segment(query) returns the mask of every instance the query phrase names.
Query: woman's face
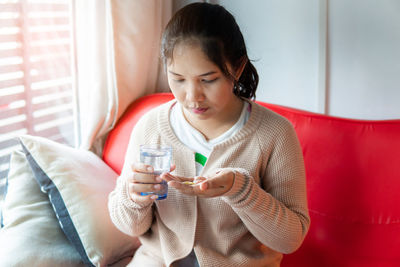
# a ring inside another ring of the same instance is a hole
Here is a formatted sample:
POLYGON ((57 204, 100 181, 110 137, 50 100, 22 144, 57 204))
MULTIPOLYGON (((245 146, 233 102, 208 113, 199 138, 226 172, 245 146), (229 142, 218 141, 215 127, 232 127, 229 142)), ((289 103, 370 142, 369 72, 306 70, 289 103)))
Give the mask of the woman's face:
POLYGON ((217 65, 210 61, 199 46, 194 44, 178 44, 173 51, 173 60, 168 60, 167 69, 168 82, 171 90, 177 100, 183 107, 183 111, 189 122, 195 122, 201 120, 223 120, 229 117, 230 114, 234 114, 233 109, 237 108, 238 98, 233 92, 233 81, 227 78, 222 72, 217 65))

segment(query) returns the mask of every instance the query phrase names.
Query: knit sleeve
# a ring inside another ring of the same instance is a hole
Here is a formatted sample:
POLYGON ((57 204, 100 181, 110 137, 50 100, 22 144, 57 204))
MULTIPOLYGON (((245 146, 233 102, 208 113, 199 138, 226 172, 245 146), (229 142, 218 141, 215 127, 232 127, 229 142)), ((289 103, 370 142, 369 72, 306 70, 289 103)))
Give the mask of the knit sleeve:
POLYGON ((229 190, 223 198, 233 209, 238 215, 251 233, 261 242, 267 246, 281 253, 290 253, 295 251, 301 244, 308 230, 310 222, 308 214, 305 179, 305 173, 302 152, 295 132, 291 125, 278 134, 274 147, 266 160, 268 162, 261 178, 263 187, 256 182, 249 172, 243 169, 235 169, 236 174, 234 183, 230 191, 229 190))
POLYGON ((121 175, 118 177, 116 187, 110 194, 108 200, 108 205, 110 216, 112 221, 118 229, 126 234, 133 236, 138 236, 143 234, 150 228, 153 217, 152 210, 152 202, 141 204, 135 202, 129 197, 128 190, 128 184, 127 179, 132 175, 131 164, 138 161, 138 148, 142 138, 142 130, 145 126, 145 120, 141 119, 136 125, 132 131, 125 158, 123 169, 121 175))

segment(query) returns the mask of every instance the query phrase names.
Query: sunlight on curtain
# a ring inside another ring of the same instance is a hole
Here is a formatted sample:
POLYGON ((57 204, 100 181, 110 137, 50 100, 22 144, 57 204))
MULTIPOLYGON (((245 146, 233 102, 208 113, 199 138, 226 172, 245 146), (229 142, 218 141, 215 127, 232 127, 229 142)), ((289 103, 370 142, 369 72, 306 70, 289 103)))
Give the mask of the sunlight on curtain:
POLYGON ((28 134, 42 136, 66 144, 75 145, 74 120, 74 92, 72 67, 70 1, 66 0, 0 0, 0 201, 5 184, 5 178, 8 171, 9 153, 20 146, 15 137, 22 134, 28 134))
POLYGON ((81 148, 88 149, 100 155, 107 134, 130 103, 135 99, 146 94, 168 90, 165 76, 159 63, 159 49, 161 32, 171 15, 172 9, 172 0, 117 0, 113 1, 99 0, 74 0, 73 5, 76 56, 77 79, 79 102, 81 148))

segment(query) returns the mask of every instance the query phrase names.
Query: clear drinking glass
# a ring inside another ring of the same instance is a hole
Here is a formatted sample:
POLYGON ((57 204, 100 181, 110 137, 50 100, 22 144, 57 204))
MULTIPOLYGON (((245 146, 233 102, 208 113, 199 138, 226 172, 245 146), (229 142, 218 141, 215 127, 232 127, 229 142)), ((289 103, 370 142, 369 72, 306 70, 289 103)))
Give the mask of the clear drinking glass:
MULTIPOLYGON (((152 166, 154 170, 154 175, 159 175, 164 172, 169 172, 171 163, 172 151, 172 147, 168 146, 156 144, 146 144, 140 146, 140 159, 141 163, 152 166)), ((150 192, 142 192, 139 194, 144 195, 154 194, 158 195, 157 200, 166 199, 168 191, 168 186, 166 181, 162 181, 160 184, 162 188, 158 191, 150 192)))

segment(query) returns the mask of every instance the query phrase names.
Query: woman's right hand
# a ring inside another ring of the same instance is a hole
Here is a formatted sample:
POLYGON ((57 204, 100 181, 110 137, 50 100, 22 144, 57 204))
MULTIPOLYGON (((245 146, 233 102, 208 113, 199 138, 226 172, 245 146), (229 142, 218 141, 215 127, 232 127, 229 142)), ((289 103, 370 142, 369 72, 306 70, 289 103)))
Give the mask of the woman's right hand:
MULTIPOLYGON (((152 202, 158 198, 157 194, 140 195, 141 192, 155 192, 160 190, 161 188, 160 184, 162 180, 159 175, 156 175, 153 173, 154 171, 152 166, 139 163, 134 163, 131 167, 132 171, 131 176, 127 180, 128 192, 131 199, 132 200, 138 203, 143 203, 143 204, 147 203, 152 202)), ((175 169, 175 165, 172 165, 170 171, 172 171, 175 169)))

